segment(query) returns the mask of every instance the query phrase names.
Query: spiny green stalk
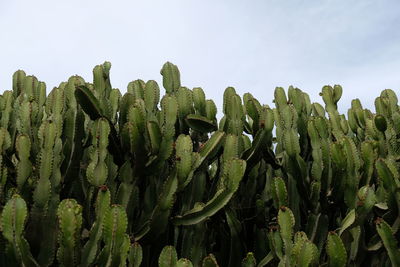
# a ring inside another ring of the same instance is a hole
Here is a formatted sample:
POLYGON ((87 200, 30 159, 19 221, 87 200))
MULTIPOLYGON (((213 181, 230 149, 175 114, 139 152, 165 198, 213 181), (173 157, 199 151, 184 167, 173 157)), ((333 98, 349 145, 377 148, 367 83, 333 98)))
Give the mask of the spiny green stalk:
POLYGON ((14 195, 7 203, 4 207, 1 214, 1 227, 3 235, 8 242, 6 254, 8 258, 10 264, 15 263, 15 265, 26 266, 39 266, 31 255, 29 245, 23 235, 25 224, 27 219, 28 213, 27 207, 25 201, 18 195, 14 195))
POLYGON ((57 257, 58 261, 61 266, 76 266, 79 260, 80 248, 80 234, 82 222, 82 206, 77 203, 75 199, 64 199, 59 205, 57 212, 59 223, 59 244, 60 246, 57 252, 57 257))

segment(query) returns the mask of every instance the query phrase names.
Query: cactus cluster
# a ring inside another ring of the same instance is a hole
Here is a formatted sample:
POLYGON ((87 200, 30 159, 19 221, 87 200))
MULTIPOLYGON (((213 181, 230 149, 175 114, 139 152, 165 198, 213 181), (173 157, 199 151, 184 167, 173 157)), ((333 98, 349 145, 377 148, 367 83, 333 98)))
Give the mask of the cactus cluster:
POLYGON ((400 108, 395 92, 386 88, 375 100, 375 113, 363 107, 358 99, 353 100, 347 114, 340 114, 337 104, 343 93, 339 85, 322 87, 321 94, 324 104, 311 103, 309 96, 298 88, 275 88, 274 107, 262 104, 248 92, 240 97, 231 86, 223 94, 222 118, 217 121, 217 108, 200 87, 190 89, 181 85, 179 69, 168 61, 161 69, 164 93, 155 81, 136 80, 129 83, 125 94, 112 87, 110 80, 111 63, 106 62, 94 67, 92 84, 76 75, 46 93, 46 84, 20 70, 13 75, 13 89, 0 95, 0 266, 166 266, 244 266, 400 266, 399 234, 400 218, 400 108))

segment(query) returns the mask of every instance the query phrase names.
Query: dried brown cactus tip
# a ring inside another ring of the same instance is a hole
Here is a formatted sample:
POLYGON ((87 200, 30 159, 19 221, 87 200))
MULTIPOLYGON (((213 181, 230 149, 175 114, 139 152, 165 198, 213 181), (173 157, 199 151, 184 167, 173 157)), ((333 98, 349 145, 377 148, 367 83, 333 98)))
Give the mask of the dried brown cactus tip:
POLYGON ((107 186, 105 185, 101 185, 100 188, 101 191, 104 192, 108 190, 107 186))
POLYGON ((377 217, 374 222, 374 223, 378 225, 382 223, 383 221, 384 220, 380 217, 377 217))

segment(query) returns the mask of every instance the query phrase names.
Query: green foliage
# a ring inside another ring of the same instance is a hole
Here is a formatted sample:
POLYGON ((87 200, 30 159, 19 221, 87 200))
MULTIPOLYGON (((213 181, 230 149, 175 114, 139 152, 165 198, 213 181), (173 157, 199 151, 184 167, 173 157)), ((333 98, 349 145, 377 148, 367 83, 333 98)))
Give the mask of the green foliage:
POLYGON ((12 91, 4 91, 0 99, 0 266, 174 266, 179 267, 202 266, 400 266, 399 237, 400 215, 400 110, 395 92, 387 88, 375 100, 375 113, 363 107, 359 99, 353 100, 346 116, 337 109, 343 91, 341 86, 324 86, 320 94, 325 105, 311 102, 309 96, 298 88, 275 88, 273 106, 264 105, 248 92, 241 97, 232 86, 223 92, 222 118, 217 121, 217 108, 213 100, 207 99, 204 90, 198 87, 192 89, 182 86, 178 67, 168 61, 161 69, 163 93, 156 81, 135 80, 129 83, 125 94, 112 87, 110 77, 111 63, 106 62, 93 68, 93 82, 89 83, 79 76, 73 76, 46 94, 46 84, 20 70, 13 75, 12 91))

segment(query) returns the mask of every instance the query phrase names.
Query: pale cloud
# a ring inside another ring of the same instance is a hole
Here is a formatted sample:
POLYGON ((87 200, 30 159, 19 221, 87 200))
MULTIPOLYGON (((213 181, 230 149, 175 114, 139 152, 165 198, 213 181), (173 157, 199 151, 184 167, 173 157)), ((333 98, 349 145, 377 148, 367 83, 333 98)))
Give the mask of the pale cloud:
POLYGON ((221 108, 223 90, 228 86, 234 86, 239 94, 250 92, 263 103, 271 104, 274 87, 294 85, 307 92, 313 101, 322 101, 318 94, 324 84, 343 84, 344 90, 341 111, 346 113, 352 99, 357 97, 370 108, 382 89, 391 88, 397 91, 400 87, 400 31, 400 2, 393 0, 371 1, 367 0, 329 1, 277 1, 160 1, 17 1, 0 3, 0 90, 11 89, 11 73, 20 68, 46 82, 49 90, 72 75, 78 74, 90 81, 93 66, 107 60, 112 62, 112 84, 124 92, 129 81, 140 78, 145 80, 154 79, 161 84, 160 67, 167 60, 177 64, 181 71, 183 84, 189 87, 202 86, 208 98, 214 99, 221 108))

